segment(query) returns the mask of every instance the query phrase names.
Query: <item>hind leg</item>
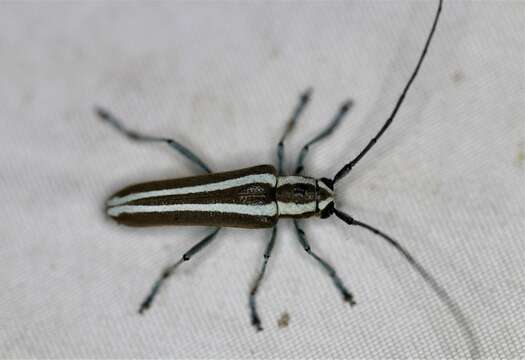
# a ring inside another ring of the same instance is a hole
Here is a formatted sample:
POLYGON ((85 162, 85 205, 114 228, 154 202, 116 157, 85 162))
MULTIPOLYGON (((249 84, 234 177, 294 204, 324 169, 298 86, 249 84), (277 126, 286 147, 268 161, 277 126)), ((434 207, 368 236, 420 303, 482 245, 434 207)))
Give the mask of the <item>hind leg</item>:
POLYGON ((193 152, 189 149, 173 139, 152 136, 141 134, 133 130, 126 128, 118 118, 117 118, 107 110, 101 107, 95 107, 95 112, 100 119, 108 123, 125 136, 131 140, 145 142, 164 142, 183 156, 195 164, 206 172, 211 173, 210 168, 193 152))
POLYGON ((191 259, 191 257, 200 251, 214 239, 220 228, 216 228, 216 229, 204 238, 191 248, 183 255, 181 259, 173 264, 166 267, 162 272, 160 276, 154 284, 151 289, 149 293, 141 304, 139 309, 139 313, 142 314, 149 309, 152 303, 161 287, 164 283, 175 271, 178 266, 182 263, 191 259))

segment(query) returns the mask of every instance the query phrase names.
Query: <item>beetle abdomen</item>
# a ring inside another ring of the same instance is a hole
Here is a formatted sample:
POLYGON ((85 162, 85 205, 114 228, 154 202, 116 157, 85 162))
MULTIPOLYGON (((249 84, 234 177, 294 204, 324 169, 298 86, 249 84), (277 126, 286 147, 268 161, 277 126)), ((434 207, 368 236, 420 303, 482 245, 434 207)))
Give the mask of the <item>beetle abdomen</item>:
POLYGON ((258 228, 272 227, 277 221, 277 204, 275 198, 275 190, 277 181, 276 172, 272 165, 262 165, 233 171, 183 178, 143 183, 130 186, 118 192, 107 201, 107 213, 118 222, 130 226, 174 225, 199 225, 225 227, 258 228))

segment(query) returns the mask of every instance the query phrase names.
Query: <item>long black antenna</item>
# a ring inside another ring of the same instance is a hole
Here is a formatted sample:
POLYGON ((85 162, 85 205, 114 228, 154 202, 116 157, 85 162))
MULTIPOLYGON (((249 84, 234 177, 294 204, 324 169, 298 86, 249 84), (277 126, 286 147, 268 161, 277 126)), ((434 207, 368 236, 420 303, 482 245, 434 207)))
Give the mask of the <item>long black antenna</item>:
POLYGON ((439 5, 434 20, 433 24, 418 62, 410 78, 404 88, 391 114, 375 137, 371 139, 364 149, 360 152, 358 156, 356 157, 337 172, 333 179, 334 184, 349 173, 356 163, 369 151, 390 125, 397 113, 408 91, 418 72, 423 60, 425 57, 430 43, 434 34, 441 11, 442 7, 442 0, 439 0, 439 5))
POLYGON ((335 215, 349 225, 353 225, 361 227, 366 229, 381 237, 385 240, 392 246, 401 253, 401 254, 422 277, 439 293, 444 293, 444 292, 433 278, 406 249, 390 236, 376 228, 363 222, 359 221, 342 211, 334 208, 335 215))
POLYGON ((409 251, 393 238, 380 230, 366 223, 357 220, 345 213, 335 208, 334 210, 335 215, 349 225, 353 225, 361 227, 379 236, 390 244, 394 248, 408 261, 411 266, 424 280, 436 294, 441 301, 448 309, 467 338, 470 355, 474 358, 479 358, 479 344, 471 325, 467 318, 463 313, 457 303, 450 297, 446 291, 430 273, 409 253, 409 251))

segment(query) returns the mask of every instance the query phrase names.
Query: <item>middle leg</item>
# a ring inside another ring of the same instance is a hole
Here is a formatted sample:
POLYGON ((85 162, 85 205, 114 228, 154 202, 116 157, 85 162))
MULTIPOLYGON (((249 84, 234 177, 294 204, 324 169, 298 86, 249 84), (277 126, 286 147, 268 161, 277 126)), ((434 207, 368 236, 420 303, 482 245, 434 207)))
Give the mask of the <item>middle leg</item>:
POLYGON ((286 126, 285 131, 280 139, 277 149, 278 175, 283 175, 284 153, 284 142, 289 133, 292 131, 296 124, 298 119, 309 101, 311 96, 312 91, 309 87, 300 97, 299 102, 296 107, 286 126))
POLYGON ((255 298, 260 284, 263 278, 267 265, 269 259, 274 246, 277 232, 277 225, 275 225, 272 230, 271 238, 266 248, 264 255, 264 261, 261 269, 251 289, 249 299, 249 303, 251 315, 251 322, 258 332, 262 330, 261 322, 257 312, 256 305, 256 300, 255 298))

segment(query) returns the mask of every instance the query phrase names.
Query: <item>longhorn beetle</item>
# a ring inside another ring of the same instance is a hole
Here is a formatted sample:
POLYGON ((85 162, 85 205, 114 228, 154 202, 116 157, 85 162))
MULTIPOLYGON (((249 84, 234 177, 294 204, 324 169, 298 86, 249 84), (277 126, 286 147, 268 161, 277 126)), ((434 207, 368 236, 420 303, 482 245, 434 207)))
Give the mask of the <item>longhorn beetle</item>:
POLYGON ((273 228, 265 251, 262 266, 251 288, 249 295, 249 304, 252 325, 258 330, 262 328, 256 305, 256 295, 264 274, 275 243, 279 218, 292 218, 298 238, 304 250, 324 268, 345 301, 351 305, 355 304, 353 295, 345 286, 333 267, 313 251, 300 224, 299 219, 317 216, 324 219, 334 214, 347 224, 361 227, 379 236, 399 251, 417 272, 433 286, 436 282, 409 253, 406 249, 390 236, 367 223, 355 219, 335 206, 334 187, 363 157, 373 146, 391 124, 419 70, 435 31, 442 7, 442 0, 440 1, 429 33, 417 63, 390 115, 379 131, 356 157, 340 169, 333 178, 316 179, 301 175, 304 169, 304 160, 311 146, 332 134, 353 104, 350 100, 344 103, 328 126, 302 148, 298 157, 294 175, 288 176, 283 173, 284 143, 310 99, 311 89, 303 93, 277 146, 277 170, 271 165, 263 165, 215 174, 193 151, 173 139, 144 135, 126 128, 119 119, 103 108, 95 107, 97 116, 133 141, 165 143, 206 172, 198 176, 142 183, 129 186, 117 192, 107 202, 107 214, 119 223, 132 226, 175 225, 202 225, 215 227, 209 234, 186 252, 181 259, 165 268, 138 309, 141 314, 149 308, 165 280, 171 276, 181 263, 189 260, 213 240, 222 227, 255 228, 273 228))

